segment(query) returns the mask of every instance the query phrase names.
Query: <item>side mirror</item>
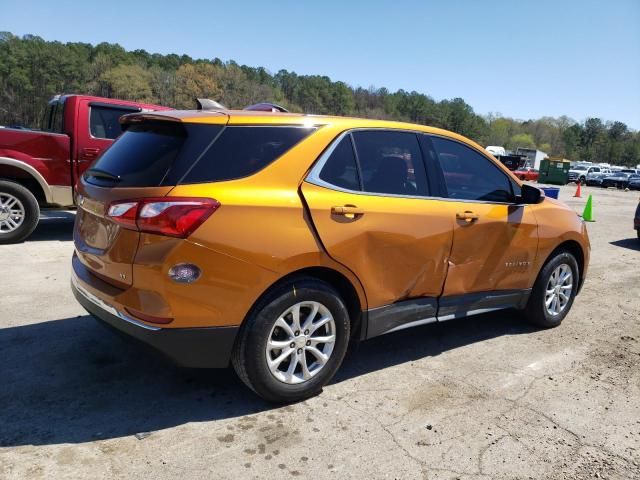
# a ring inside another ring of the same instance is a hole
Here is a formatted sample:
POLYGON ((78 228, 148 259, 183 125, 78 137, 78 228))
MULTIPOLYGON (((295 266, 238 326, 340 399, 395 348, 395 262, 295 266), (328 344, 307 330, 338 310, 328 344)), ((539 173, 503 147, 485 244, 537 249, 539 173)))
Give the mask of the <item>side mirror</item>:
POLYGON ((526 204, 536 204, 541 202, 544 198, 543 192, 538 188, 537 188, 525 183, 521 187, 521 195, 517 198, 518 202, 526 204))

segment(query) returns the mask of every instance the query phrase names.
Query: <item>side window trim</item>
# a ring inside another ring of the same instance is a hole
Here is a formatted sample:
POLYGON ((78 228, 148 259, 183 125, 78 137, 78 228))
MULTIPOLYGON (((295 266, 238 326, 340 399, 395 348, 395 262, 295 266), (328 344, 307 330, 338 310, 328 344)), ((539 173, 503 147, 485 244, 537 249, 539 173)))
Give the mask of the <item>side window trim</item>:
POLYGON ((352 131, 349 131, 348 135, 350 142, 351 147, 354 155, 359 184, 361 192, 365 193, 364 188, 362 172, 359 156, 352 133, 352 131))
POLYGON ((437 198, 448 199, 448 194, 444 177, 441 167, 438 161, 432 159, 432 155, 427 155, 428 152, 425 151, 425 147, 429 149, 429 153, 433 153, 437 159, 437 153, 431 139, 430 135, 422 132, 418 137, 418 141, 422 154, 431 196, 437 198))
POLYGON ((514 180, 502 170, 495 162, 482 152, 458 140, 448 136, 429 133, 425 133, 424 135, 429 138, 431 146, 433 147, 430 137, 435 137, 454 142, 472 150, 474 152, 479 154, 494 166, 507 180, 510 187, 512 198, 512 202, 503 202, 484 200, 460 199, 448 197, 448 193, 444 179, 444 174, 438 161, 437 169, 441 172, 439 178, 441 182, 442 193, 447 196, 441 198, 452 201, 468 203, 481 203, 488 204, 511 205, 517 204, 517 196, 514 187, 514 180))

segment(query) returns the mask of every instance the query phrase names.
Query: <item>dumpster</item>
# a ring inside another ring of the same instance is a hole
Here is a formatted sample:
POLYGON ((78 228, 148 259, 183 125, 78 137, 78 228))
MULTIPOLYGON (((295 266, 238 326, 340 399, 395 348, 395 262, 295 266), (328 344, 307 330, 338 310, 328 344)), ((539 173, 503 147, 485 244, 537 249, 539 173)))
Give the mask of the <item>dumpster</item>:
POLYGON ((538 182, 543 183, 559 185, 564 185, 568 183, 568 174, 570 167, 570 161, 566 159, 561 159, 549 158, 541 161, 539 172, 539 177, 538 182))

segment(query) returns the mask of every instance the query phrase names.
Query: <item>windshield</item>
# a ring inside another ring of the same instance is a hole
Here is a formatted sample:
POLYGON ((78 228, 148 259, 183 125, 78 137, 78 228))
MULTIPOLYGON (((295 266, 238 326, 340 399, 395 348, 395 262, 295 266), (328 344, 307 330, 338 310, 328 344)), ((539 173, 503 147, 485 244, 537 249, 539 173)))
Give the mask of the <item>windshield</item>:
POLYGON ((576 166, 572 169, 577 170, 587 170, 587 167, 583 166, 576 166))

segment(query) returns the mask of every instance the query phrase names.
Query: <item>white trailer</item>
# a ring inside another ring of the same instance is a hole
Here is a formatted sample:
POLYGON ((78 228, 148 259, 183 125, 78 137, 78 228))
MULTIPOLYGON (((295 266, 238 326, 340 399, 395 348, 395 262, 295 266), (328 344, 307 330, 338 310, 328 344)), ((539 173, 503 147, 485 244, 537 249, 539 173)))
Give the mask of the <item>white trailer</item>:
POLYGON ((535 169, 539 170, 540 166, 540 162, 549 156, 545 152, 535 149, 526 148, 518 147, 516 150, 516 154, 527 158, 530 166, 535 169))

